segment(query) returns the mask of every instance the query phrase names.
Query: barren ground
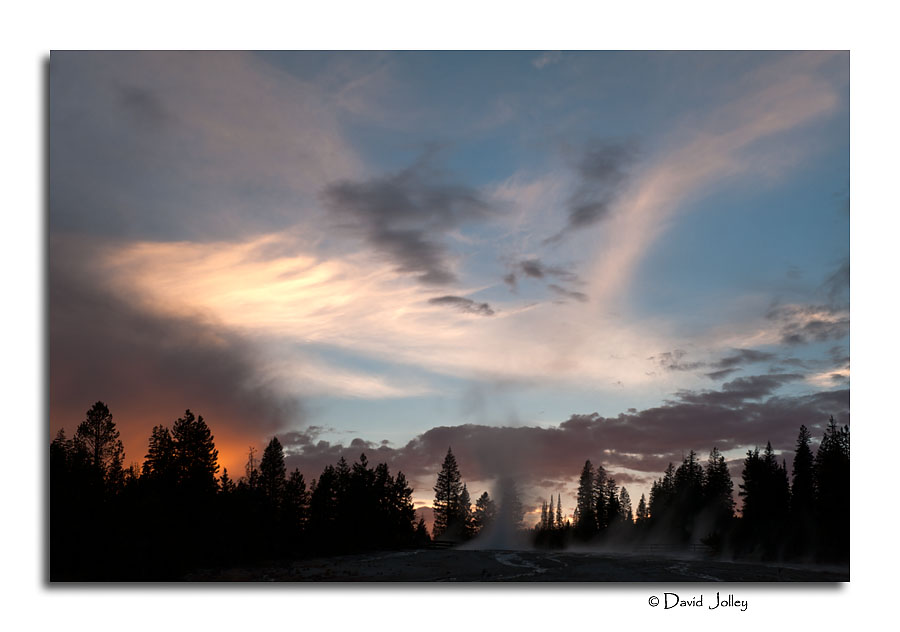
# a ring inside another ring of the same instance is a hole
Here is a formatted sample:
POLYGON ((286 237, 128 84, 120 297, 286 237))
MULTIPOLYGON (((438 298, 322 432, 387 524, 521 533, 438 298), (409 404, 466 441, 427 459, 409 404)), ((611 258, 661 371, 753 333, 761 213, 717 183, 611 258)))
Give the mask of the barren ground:
POLYGON ((204 570, 193 573, 184 579, 193 581, 364 582, 675 582, 706 582, 715 581, 738 582, 833 582, 850 581, 849 568, 734 562, 643 554, 549 551, 471 550, 450 549, 444 550, 419 549, 290 561, 222 570, 204 570))

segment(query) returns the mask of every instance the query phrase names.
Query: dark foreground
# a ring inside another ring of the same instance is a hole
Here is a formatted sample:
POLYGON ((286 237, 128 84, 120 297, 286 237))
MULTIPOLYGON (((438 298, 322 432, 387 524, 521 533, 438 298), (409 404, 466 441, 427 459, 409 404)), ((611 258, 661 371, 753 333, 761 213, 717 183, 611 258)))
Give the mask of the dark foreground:
POLYGON ((188 581, 371 582, 708 582, 714 581, 737 582, 849 582, 849 568, 717 561, 652 555, 587 552, 511 551, 503 550, 419 550, 385 552, 293 561, 277 564, 212 571, 198 571, 186 577, 188 581))

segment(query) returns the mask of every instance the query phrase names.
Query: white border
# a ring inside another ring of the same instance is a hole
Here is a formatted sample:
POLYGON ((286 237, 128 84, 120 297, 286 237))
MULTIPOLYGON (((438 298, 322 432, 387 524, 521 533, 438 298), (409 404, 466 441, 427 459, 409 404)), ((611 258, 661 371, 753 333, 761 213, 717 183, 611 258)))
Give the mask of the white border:
POLYGON ((897 158, 896 19, 872 3, 758 1, 744 4, 713 2, 639 2, 609 6, 574 2, 346 2, 337 4, 197 2, 162 0, 141 5, 107 1, 19 3, 6 7, 2 62, 4 146, 3 332, 6 352, 2 368, 6 439, 0 474, 4 487, 2 533, 4 619, 15 629, 113 630, 244 630, 271 627, 312 630, 339 628, 442 631, 501 624, 510 629, 638 628, 650 617, 669 628, 709 625, 712 613, 665 611, 646 607, 650 586, 516 587, 237 587, 47 589, 43 584, 42 451, 46 449, 42 364, 43 112, 43 60, 50 49, 85 48, 393 49, 444 48, 513 49, 736 49, 852 49, 852 326, 854 451, 852 584, 828 589, 778 585, 732 589, 751 603, 747 612, 719 613, 717 624, 740 630, 797 620, 824 629, 847 628, 857 617, 887 615, 893 599, 888 578, 895 540, 887 530, 895 504, 888 481, 897 460, 884 451, 896 445, 897 406, 887 400, 896 393, 891 367, 897 356, 894 300, 897 284, 890 261, 897 248, 897 205, 889 186, 896 180, 897 158))

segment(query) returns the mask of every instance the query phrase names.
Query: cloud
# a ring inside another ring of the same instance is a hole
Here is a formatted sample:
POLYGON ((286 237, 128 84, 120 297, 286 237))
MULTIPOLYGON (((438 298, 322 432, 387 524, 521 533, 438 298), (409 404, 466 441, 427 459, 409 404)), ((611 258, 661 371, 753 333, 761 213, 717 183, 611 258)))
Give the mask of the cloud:
POLYGON ((575 300, 581 302, 586 302, 590 299, 586 294, 565 288, 556 284, 548 284, 548 288, 559 295, 569 299, 575 300))
POLYGON ((741 377, 725 383, 719 391, 679 392, 679 397, 682 401, 694 403, 711 403, 719 406, 740 407, 748 400, 761 399, 772 394, 779 388, 789 382, 803 379, 804 375, 796 374, 769 374, 755 376, 741 377))
POLYGON ((685 362, 684 359, 687 355, 687 351, 676 349, 670 352, 664 352, 650 358, 657 361, 660 367, 666 371, 693 371, 703 368, 712 368, 716 370, 705 374, 711 379, 721 379, 742 369, 744 365, 770 361, 777 356, 773 353, 760 351, 752 349, 732 349, 730 354, 713 361, 697 361, 685 362))
POLYGON ((430 304, 451 306, 462 312, 486 316, 493 316, 495 313, 488 303, 478 303, 470 299, 454 296, 443 296, 429 299, 430 304))
POLYGON ((114 52, 54 51, 49 70, 49 206, 51 230, 103 235, 167 239, 221 239, 252 231, 276 230, 296 222, 298 208, 308 207, 322 183, 359 174, 361 164, 339 126, 333 95, 320 86, 285 73, 252 54, 229 52, 114 52))
POLYGON ((722 452, 763 445, 769 440, 777 451, 791 451, 800 425, 805 423, 815 435, 823 431, 831 414, 842 424, 849 421, 849 390, 824 391, 798 396, 775 396, 770 394, 780 385, 797 377, 787 376, 758 376, 733 383, 719 391, 685 392, 665 405, 605 418, 597 413, 573 415, 555 427, 466 425, 434 427, 397 448, 360 440, 349 446, 307 442, 293 446, 287 462, 312 476, 341 456, 353 461, 364 450, 370 462, 386 461, 393 470, 401 469, 414 481, 419 499, 429 499, 431 486, 448 447, 455 452, 464 480, 487 482, 499 476, 513 474, 524 488, 545 487, 554 482, 561 488, 575 480, 585 459, 605 465, 620 481, 646 480, 662 472, 670 461, 680 462, 682 452, 693 449, 703 453, 715 446, 722 452))
POLYGON ((532 60, 532 64, 536 69, 541 70, 546 67, 553 64, 558 63, 562 60, 562 52, 558 51, 549 51, 543 53, 534 59, 532 60))
POLYGON ((328 185, 321 195, 324 205, 342 221, 341 227, 363 237, 373 247, 394 262, 398 272, 416 274, 420 282, 432 285, 448 284, 456 280, 447 239, 449 233, 468 222, 484 218, 489 211, 488 205, 478 192, 466 186, 450 182, 430 165, 430 157, 426 156, 403 171, 363 181, 344 180, 328 185))
POLYGON ((590 227, 609 216, 612 211, 612 207, 628 180, 629 170, 637 156, 636 146, 632 141, 594 141, 583 149, 575 164, 575 170, 578 177, 578 183, 568 202, 568 211, 567 224, 560 232, 545 240, 544 244, 557 243, 569 233, 590 227))
POLYGON ((279 431, 306 418, 302 400, 287 396, 261 377, 262 359, 252 341, 199 312, 177 316, 148 312, 115 290, 101 272, 86 263, 85 253, 97 250, 96 242, 52 239, 48 273, 49 404, 51 431, 64 426, 70 436, 93 401, 102 400, 110 406, 126 447, 126 463, 143 459, 150 430, 156 423, 169 425, 188 408, 205 417, 213 430, 225 466, 233 466, 231 459, 242 453, 248 441, 255 442, 261 434, 279 431))
POLYGON ((826 305, 786 305, 773 308, 766 317, 778 325, 781 343, 789 345, 801 345, 813 342, 822 342, 841 339, 849 335, 850 328, 849 309, 834 308, 826 305))
MULTIPOLYGON (((784 154, 782 140, 788 132, 798 133, 801 129, 836 112, 841 105, 844 76, 829 74, 832 61, 846 57, 843 53, 807 53, 788 56, 735 79, 732 100, 711 105, 703 111, 702 118, 685 118, 667 137, 655 140, 654 150, 628 172, 628 187, 618 192, 616 185, 622 181, 615 165, 599 171, 608 174, 615 196, 615 212, 601 212, 612 208, 611 202, 587 213, 588 218, 605 217, 603 232, 591 234, 596 252, 590 271, 582 274, 592 285, 587 291, 596 302, 604 304, 628 284, 636 267, 669 225, 676 213, 689 211, 692 207, 688 203, 737 178, 763 179, 777 177, 766 170, 773 160, 784 154)), ((803 155, 798 150, 789 162, 782 162, 776 172, 782 175, 801 162, 803 155)), ((809 145, 795 143, 798 149, 805 149, 809 145)))
POLYGON ((670 352, 664 352, 650 359, 657 359, 660 367, 667 371, 690 371, 706 365, 700 362, 683 362, 682 360, 688 354, 683 350, 677 349, 670 352))

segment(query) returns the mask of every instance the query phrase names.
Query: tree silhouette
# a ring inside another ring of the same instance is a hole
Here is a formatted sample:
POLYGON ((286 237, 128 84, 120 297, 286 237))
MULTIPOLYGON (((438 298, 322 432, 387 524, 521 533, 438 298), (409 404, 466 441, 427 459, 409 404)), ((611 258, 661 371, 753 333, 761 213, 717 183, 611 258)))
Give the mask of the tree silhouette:
POLYGON ((112 416, 107 406, 102 401, 97 401, 86 413, 85 419, 78 425, 74 439, 74 446, 76 450, 83 451, 87 456, 90 464, 103 480, 118 476, 117 470, 121 470, 124 454, 124 449, 112 416))
POLYGON ((183 416, 175 421, 171 432, 175 443, 175 461, 178 473, 178 484, 185 490, 191 493, 214 494, 218 488, 216 477, 218 470, 218 451, 215 447, 214 438, 202 416, 196 417, 188 408, 183 416))
POLYGON ((473 516, 473 523, 476 534, 479 533, 494 521, 496 514, 496 507, 494 502, 490 497, 486 490, 477 500, 475 504, 475 508, 473 516))
POLYGON ((597 528, 595 493, 595 483, 594 470, 591 461, 587 460, 584 465, 579 480, 575 512, 575 535, 582 540, 587 540, 595 535, 597 528))
POLYGON ((461 477, 455 457, 449 447, 435 486, 433 538, 441 538, 460 539, 463 535, 460 520, 460 499, 462 492, 461 477))
POLYGON ((286 470, 283 449, 277 437, 273 437, 265 449, 259 467, 259 484, 263 495, 272 506, 280 504, 286 480, 286 470))
POLYGON ((724 457, 719 451, 717 447, 713 447, 708 459, 705 472, 705 482, 703 492, 704 502, 711 519, 711 525, 705 537, 713 539, 708 541, 718 544, 726 531, 730 528, 734 513, 733 483, 724 457))
POLYGON ((639 525, 644 526, 649 519, 649 512, 646 501, 645 494, 642 494, 640 499, 638 505, 636 513, 636 523, 639 525))
POLYGON ((815 478, 816 512, 819 528, 819 544, 820 558, 828 560, 840 560, 849 558, 850 478, 850 435, 848 426, 839 427, 832 416, 815 456, 815 478))
POLYGON ((626 524, 631 525, 634 521, 633 511, 630 496, 628 492, 624 486, 622 486, 619 497, 619 503, 621 510, 621 514, 626 524))

